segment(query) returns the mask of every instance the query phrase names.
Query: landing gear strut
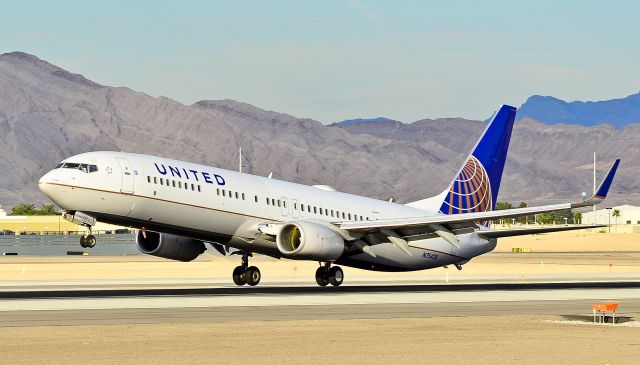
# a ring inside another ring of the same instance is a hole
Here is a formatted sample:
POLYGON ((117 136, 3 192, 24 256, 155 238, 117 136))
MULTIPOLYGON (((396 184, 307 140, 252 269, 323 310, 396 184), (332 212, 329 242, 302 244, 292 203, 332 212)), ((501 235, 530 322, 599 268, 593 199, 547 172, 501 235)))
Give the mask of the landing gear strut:
POLYGON ((321 286, 325 286, 329 284, 336 286, 340 286, 343 282, 344 278, 344 274, 342 270, 339 266, 331 266, 331 262, 328 262, 324 265, 319 267, 316 271, 315 276, 317 284, 321 286))
POLYGON ((233 271, 232 277, 235 284, 239 286, 246 284, 253 286, 257 285, 260 282, 261 276, 260 270, 254 266, 249 266, 248 258, 251 256, 250 252, 244 251, 242 253, 242 259, 241 266, 237 266, 233 271))
POLYGON ((89 235, 82 235, 80 238, 80 243, 81 247, 86 248, 91 248, 95 247, 96 243, 96 238, 95 236, 91 234, 91 227, 89 227, 89 235))

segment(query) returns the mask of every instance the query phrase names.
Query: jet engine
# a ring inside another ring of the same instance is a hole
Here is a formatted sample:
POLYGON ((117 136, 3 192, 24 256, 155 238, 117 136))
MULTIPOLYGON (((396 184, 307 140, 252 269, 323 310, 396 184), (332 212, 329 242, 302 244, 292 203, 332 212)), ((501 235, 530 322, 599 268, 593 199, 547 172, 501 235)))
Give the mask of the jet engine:
POLYGON ((203 242, 195 239, 163 233, 146 231, 143 235, 143 231, 139 231, 136 237, 136 244, 138 248, 142 253, 159 257, 185 262, 193 260, 205 251, 205 246, 203 242))
POLYGON ((292 259, 306 259, 320 261, 335 261, 341 256, 345 248, 345 243, 343 237, 335 231, 328 227, 317 223, 306 221, 292 221, 284 224, 276 236, 276 241, 277 247, 281 254, 286 257, 292 259))

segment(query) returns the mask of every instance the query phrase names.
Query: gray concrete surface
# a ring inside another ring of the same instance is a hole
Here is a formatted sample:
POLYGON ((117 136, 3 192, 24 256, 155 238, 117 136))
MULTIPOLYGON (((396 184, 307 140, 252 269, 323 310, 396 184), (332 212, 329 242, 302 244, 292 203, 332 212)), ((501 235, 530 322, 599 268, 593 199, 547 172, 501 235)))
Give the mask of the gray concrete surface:
POLYGON ((452 286, 430 285, 348 286, 335 289, 292 286, 286 287, 183 289, 176 288, 154 289, 87 290, 4 291, 0 293, 4 299, 0 300, 0 323, 5 326, 104 324, 147 323, 186 323, 264 320, 337 319, 396 318, 452 316, 488 316, 550 314, 573 316, 588 316, 591 312, 591 304, 600 301, 617 301, 620 305, 619 315, 626 313, 640 313, 640 282, 630 282, 607 288, 608 283, 502 284, 475 284, 452 286))

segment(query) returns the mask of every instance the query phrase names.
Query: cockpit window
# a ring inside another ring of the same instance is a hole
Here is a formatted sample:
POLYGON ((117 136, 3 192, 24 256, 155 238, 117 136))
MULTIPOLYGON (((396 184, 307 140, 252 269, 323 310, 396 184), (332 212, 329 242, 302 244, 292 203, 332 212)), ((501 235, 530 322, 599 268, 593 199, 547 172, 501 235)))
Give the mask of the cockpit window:
POLYGON ((97 166, 96 165, 86 164, 74 163, 64 162, 66 163, 62 163, 58 164, 56 168, 78 169, 83 172, 88 173, 97 172, 98 170, 97 166))

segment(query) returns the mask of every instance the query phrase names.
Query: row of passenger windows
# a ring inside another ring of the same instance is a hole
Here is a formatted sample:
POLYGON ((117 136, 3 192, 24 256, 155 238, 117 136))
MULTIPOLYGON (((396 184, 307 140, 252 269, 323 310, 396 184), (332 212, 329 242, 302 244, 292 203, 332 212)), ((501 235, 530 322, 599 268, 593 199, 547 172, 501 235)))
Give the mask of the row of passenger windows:
POLYGON ((178 181, 170 179, 147 176, 148 183, 158 184, 170 187, 188 190, 201 192, 201 186, 198 184, 189 183, 183 182, 178 180, 178 181))
MULTIPOLYGON (((293 210, 301 212, 305 212, 313 214, 329 216, 335 218, 349 220, 370 220, 370 218, 355 214, 347 213, 340 211, 294 202, 293 205, 293 210)), ((170 179, 147 176, 147 182, 176 188, 201 192, 201 186, 197 184, 183 182, 170 179)), ((216 191, 218 197, 227 197, 233 199, 246 200, 245 193, 218 188, 216 191)), ((274 207, 287 208, 287 201, 283 200, 266 197, 266 204, 274 207)), ((257 204, 259 200, 257 195, 254 195, 254 200, 257 204)))
MULTIPOLYGON (((219 196, 233 198, 238 199, 245 200, 245 193, 233 192, 233 191, 217 188, 217 195, 219 196)), ((256 197, 256 203, 257 201, 257 195, 256 197)))
MULTIPOLYGON (((328 216, 335 218, 350 220, 370 220, 369 217, 364 217, 361 215, 346 213, 344 211, 340 211, 299 203, 294 201, 293 206, 293 210, 303 212, 328 216)), ((267 205, 275 206, 285 208, 287 208, 287 201, 278 199, 271 198, 267 197, 266 200, 267 205)), ((257 195, 256 197, 256 203, 257 201, 257 195)))

